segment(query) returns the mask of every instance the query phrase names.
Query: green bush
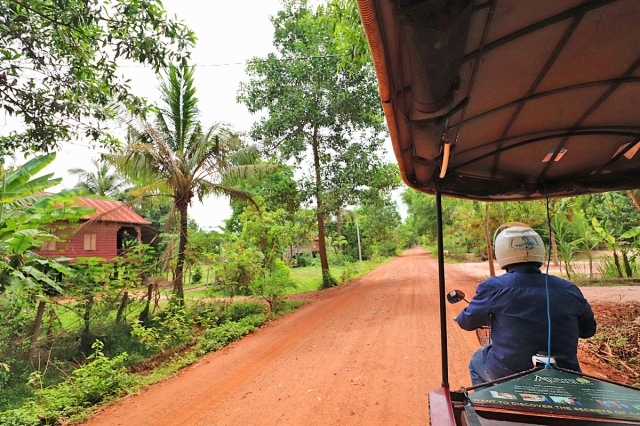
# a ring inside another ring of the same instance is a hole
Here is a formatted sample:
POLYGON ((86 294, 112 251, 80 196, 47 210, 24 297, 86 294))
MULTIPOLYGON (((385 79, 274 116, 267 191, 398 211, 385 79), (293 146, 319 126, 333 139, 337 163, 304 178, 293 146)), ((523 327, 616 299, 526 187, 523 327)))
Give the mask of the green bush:
POLYGON ((618 271, 614 261, 613 257, 607 256, 598 264, 598 271, 602 279, 612 279, 619 278, 618 271))
POLYGON ((375 247, 375 253, 382 257, 391 257, 396 255, 398 248, 396 243, 391 241, 383 241, 375 247))
POLYGON ((342 252, 340 252, 336 253, 332 251, 330 252, 329 253, 328 260, 330 265, 335 266, 344 266, 347 261, 347 260, 342 252))
POLYGON ((191 273, 191 280, 192 284, 198 284, 202 281, 203 275, 202 270, 200 266, 195 266, 197 267, 194 267, 191 273))
POLYGON ((321 290, 333 287, 338 285, 338 283, 336 279, 331 275, 330 271, 326 270, 322 270, 322 280, 318 288, 320 290, 321 290))
POLYGON ((222 313, 227 307, 228 303, 219 302, 217 301, 213 302, 200 300, 197 300, 188 306, 187 313, 190 318, 192 323, 203 328, 208 328, 219 324, 222 313))
POLYGON ((255 295, 263 298, 268 303, 271 313, 280 308, 276 307, 290 288, 294 290, 297 286, 295 282, 291 277, 291 270, 284 261, 276 260, 272 271, 260 278, 255 280, 252 284, 252 290, 255 295))
POLYGON ((9 381, 11 377, 11 373, 10 365, 6 363, 0 362, 0 390, 1 390, 6 386, 9 381))
POLYGON ((302 300, 280 300, 274 310, 277 314, 282 315, 286 314, 290 312, 294 311, 303 305, 308 303, 302 300))
POLYGON ((228 322, 216 327, 206 330, 203 335, 199 340, 196 346, 196 351, 199 355, 203 355, 209 352, 215 351, 253 331, 263 324, 266 318, 263 314, 249 315, 237 322, 228 322))
POLYGON ((345 267, 341 276, 341 280, 343 284, 348 281, 362 272, 362 265, 359 261, 358 263, 349 263, 345 264, 345 267))
POLYGON ((39 426, 43 424, 37 414, 31 409, 26 407, 17 409, 9 410, 0 413, 0 426, 39 426))
POLYGON ((237 322, 246 317, 259 314, 264 314, 265 310, 265 306, 258 302, 238 302, 230 305, 223 311, 222 310, 219 322, 221 323, 229 321, 237 322))
POLYGON ((166 310, 152 320, 150 326, 145 326, 140 322, 132 324, 131 329, 131 336, 135 338, 149 350, 153 352, 163 351, 178 344, 183 343, 191 339, 193 325, 191 316, 187 314, 184 308, 174 304, 170 304, 166 310))
POLYGON ((307 252, 306 252, 299 254, 296 258, 296 263, 297 267, 317 266, 319 264, 317 259, 313 257, 311 253, 307 252))
MULTIPOLYGON (((32 399, 24 406, 18 409, 6 411, 0 414, 0 426, 29 425, 41 425, 43 420, 47 424, 57 424, 63 419, 70 418, 81 413, 86 407, 100 402, 109 397, 119 395, 125 392, 133 383, 133 377, 126 372, 125 362, 127 358, 126 352, 110 359, 106 357, 102 351, 103 345, 100 341, 96 341, 92 346, 94 353, 88 357, 90 362, 72 372, 70 377, 64 382, 52 387, 36 390, 32 399)), ((33 381, 37 382, 39 378, 35 377, 33 381)))

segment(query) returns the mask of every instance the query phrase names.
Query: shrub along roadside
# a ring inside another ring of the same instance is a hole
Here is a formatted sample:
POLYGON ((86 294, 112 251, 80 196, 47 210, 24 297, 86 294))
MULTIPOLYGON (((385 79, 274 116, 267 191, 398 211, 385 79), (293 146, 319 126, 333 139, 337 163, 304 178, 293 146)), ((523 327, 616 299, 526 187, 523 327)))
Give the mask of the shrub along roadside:
MULTIPOLYGON (((156 369, 150 375, 144 376, 128 372, 125 365, 128 355, 124 352, 110 359, 102 351, 104 345, 97 340, 92 347, 94 351, 89 357, 89 362, 71 373, 67 380, 47 388, 40 388, 40 379, 36 373, 30 377, 30 384, 38 388, 33 395, 23 406, 0 413, 0 426, 30 426, 64 424, 81 421, 91 416, 91 408, 98 404, 112 401, 129 393, 134 392, 168 377, 196 361, 198 357, 221 348, 254 331, 273 316, 253 313, 256 309, 245 304, 233 311, 231 316, 236 320, 227 319, 224 323, 208 328, 196 339, 193 348, 176 355, 168 362, 156 369), (242 317, 243 312, 250 315, 242 317)), ((300 306, 301 302, 289 302, 285 308, 277 314, 281 315, 300 306)))

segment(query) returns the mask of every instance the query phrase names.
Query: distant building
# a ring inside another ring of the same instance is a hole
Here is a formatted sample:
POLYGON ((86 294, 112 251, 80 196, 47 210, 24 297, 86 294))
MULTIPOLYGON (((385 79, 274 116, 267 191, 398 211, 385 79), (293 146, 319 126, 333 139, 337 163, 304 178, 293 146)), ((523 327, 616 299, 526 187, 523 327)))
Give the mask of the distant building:
POLYGON ((159 233, 150 226, 151 222, 147 221, 134 211, 125 202, 85 197, 73 197, 79 206, 95 208, 95 213, 82 217, 78 223, 68 223, 60 222, 52 224, 54 228, 53 233, 60 239, 56 241, 50 241, 33 251, 45 257, 61 256, 73 259, 80 257, 99 257, 109 261, 115 257, 122 254, 133 245, 141 243, 151 243, 159 233))
POLYGON ((303 246, 289 246, 283 256, 284 259, 287 260, 296 258, 297 256, 303 253, 311 253, 313 257, 316 257, 316 254, 319 253, 319 238, 316 237, 314 240, 307 245, 303 246))

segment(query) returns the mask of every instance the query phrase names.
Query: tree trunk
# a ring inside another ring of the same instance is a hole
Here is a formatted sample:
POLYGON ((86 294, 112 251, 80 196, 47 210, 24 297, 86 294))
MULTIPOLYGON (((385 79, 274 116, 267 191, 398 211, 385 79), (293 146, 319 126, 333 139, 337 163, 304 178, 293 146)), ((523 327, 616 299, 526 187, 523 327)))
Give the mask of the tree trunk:
POLYGON ((38 304, 36 317, 35 320, 33 333, 30 344, 29 353, 29 357, 32 358, 34 357, 37 351, 37 343, 39 336, 46 303, 44 300, 40 300, 38 304))
POLYGON ((150 283, 148 286, 147 292, 146 303, 144 308, 139 315, 138 319, 142 324, 146 325, 148 321, 149 317, 149 313, 151 300, 153 293, 153 289, 155 285, 156 284, 150 283))
POLYGON ((617 252, 614 249, 613 252, 614 262, 617 269, 619 279, 624 277, 620 263, 619 257, 617 252))
POLYGON ((180 229, 179 246, 176 265, 176 271, 173 283, 173 293, 180 305, 184 305, 184 297, 183 280, 185 257, 185 252, 188 239, 188 202, 184 201, 181 201, 178 206, 180 217, 180 229))
POLYGON ((569 280, 573 279, 572 278, 570 271, 570 266, 568 261, 566 259, 564 262, 565 266, 565 270, 567 275, 567 279, 569 280))
POLYGON ((633 276, 633 272, 630 263, 627 253, 626 249, 625 251, 622 251, 623 262, 625 270, 625 272, 628 278, 630 278, 633 276))
POLYGON ((485 209, 485 218, 483 227, 485 239, 487 250, 487 255, 489 264, 490 274, 491 277, 495 276, 495 269, 494 264, 492 244, 489 233, 489 204, 485 203, 486 208, 485 209))
POLYGON ((321 174, 318 143, 318 130, 316 125, 314 128, 312 144, 313 150, 314 163, 316 183, 315 190, 315 194, 317 202, 317 218, 318 228, 319 252, 321 261, 322 279, 322 289, 336 285, 337 282, 332 278, 330 274, 327 254, 326 250, 324 218, 322 211, 321 188, 321 174))
POLYGON ((124 290, 122 299, 116 315, 116 324, 118 324, 122 323, 124 312, 126 308, 128 301, 128 292, 124 290))
POLYGON ((587 251, 586 249, 589 265, 589 278, 592 279, 593 279, 593 256, 591 252, 591 250, 587 244, 587 251))
POLYGON ((551 234, 551 245, 552 255, 553 265, 558 267, 559 263, 557 245, 554 232, 552 229, 551 234))
POLYGON ((49 308, 49 319, 46 334, 47 338, 53 335, 54 327, 54 322, 59 319, 58 318, 53 307, 51 305, 49 308))
MULTIPOLYGON (((339 240, 342 235, 342 230, 344 222, 344 216, 343 218, 344 211, 341 209, 339 209, 336 214, 337 230, 337 236, 339 240)), ((343 252, 344 247, 345 246, 341 245, 340 246, 336 246, 335 248, 336 254, 338 251, 343 252)))
POLYGON ((91 313, 94 301, 93 295, 88 295, 85 301, 85 310, 83 318, 84 322, 84 328, 81 337, 81 347, 84 352, 87 353, 90 351, 92 343, 91 339, 90 330, 90 321, 91 313))
POLYGON ((635 190, 627 190, 627 192, 633 203, 640 212, 640 198, 636 194, 635 190))

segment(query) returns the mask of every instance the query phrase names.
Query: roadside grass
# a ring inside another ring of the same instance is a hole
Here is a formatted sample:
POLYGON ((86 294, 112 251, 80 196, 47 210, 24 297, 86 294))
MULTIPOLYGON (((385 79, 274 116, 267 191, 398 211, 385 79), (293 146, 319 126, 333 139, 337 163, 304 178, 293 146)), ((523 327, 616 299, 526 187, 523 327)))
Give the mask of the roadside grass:
POLYGON ((205 322, 201 328, 193 328, 182 343, 169 347, 145 358, 130 356, 125 350, 111 358, 103 352, 104 344, 98 340, 94 345, 94 354, 88 357, 89 362, 66 373, 62 372, 51 382, 51 375, 29 374, 29 386, 19 386, 9 395, 3 391, 0 402, 4 409, 0 414, 0 426, 34 426, 44 424, 74 424, 90 418, 95 407, 113 402, 128 394, 134 393, 175 374, 184 367, 192 364, 205 354, 219 349, 255 330, 268 321, 291 312, 306 302, 300 301, 284 301, 278 305, 277 313, 265 313, 265 306, 256 302, 239 302, 225 307, 213 316, 207 316, 206 305, 215 309, 215 301, 203 306, 193 302, 187 312, 202 314, 205 322))
MULTIPOLYGON (((374 269, 390 261, 394 257, 381 257, 360 262, 348 263, 344 265, 331 265, 330 268, 331 275, 341 284, 364 275, 374 269)), ((306 267, 292 268, 292 279, 296 282, 297 287, 288 291, 287 294, 296 294, 305 292, 316 291, 318 290, 322 280, 322 272, 320 266, 310 266, 306 267)))
MULTIPOLYGON (((337 280, 339 284, 343 284, 349 280, 357 278, 390 261, 394 257, 380 257, 375 259, 341 265, 330 265, 330 271, 333 277, 337 280)), ((320 266, 316 265, 312 266, 291 268, 291 277, 296 284, 296 288, 287 288, 284 295, 291 295, 301 293, 316 291, 319 289, 322 278, 322 274, 320 266)), ((227 297, 224 292, 212 290, 210 286, 202 283, 195 285, 185 285, 185 298, 190 299, 204 299, 212 297, 227 297)))
MULTIPOLYGON (((322 276, 320 266, 309 266, 305 267, 293 268, 291 274, 292 279, 296 282, 297 287, 288 289, 287 294, 294 294, 313 291, 317 291, 321 282, 322 276)), ((331 267, 332 273, 335 273, 331 267)))
MULTIPOLYGON (((60 300, 50 305, 57 332, 57 355, 42 353, 46 358, 38 361, 48 363, 42 374, 40 368, 26 368, 21 372, 12 369, 14 379, 0 396, 0 426, 21 425, 52 424, 73 424, 89 418, 96 405, 111 403, 129 393, 136 392, 177 373, 180 369, 197 361, 200 356, 219 349, 253 331, 266 321, 293 311, 306 302, 298 300, 280 300, 277 305, 277 314, 265 313, 265 305, 257 301, 235 299, 226 312, 237 312, 230 316, 212 308, 215 303, 203 282, 185 287, 185 294, 189 327, 182 338, 171 337, 170 346, 145 347, 145 341, 132 337, 132 329, 136 327, 138 316, 146 304, 144 287, 130 290, 131 301, 126 310, 125 323, 115 323, 118 299, 96 299, 91 318, 92 335, 101 346, 89 359, 85 359, 75 346, 84 326, 84 300, 69 298, 60 300), (260 307, 260 314, 251 306, 260 307)), ((162 334, 174 328, 186 326, 179 317, 172 319, 168 302, 171 291, 162 288, 159 302, 160 314, 142 332, 145 339, 163 339, 162 334)), ((340 284, 361 276, 392 259, 378 258, 373 261, 368 261, 331 266, 331 273, 340 284)), ((292 277, 298 285, 286 294, 317 291, 321 281, 321 268, 317 266, 292 269, 292 277)), ((18 367, 17 361, 11 363, 18 367)))
POLYGON ((207 293, 207 289, 202 286, 201 286, 190 289, 185 289, 185 299, 204 299, 210 297, 207 293))
POLYGON ((604 287, 627 286, 640 286, 640 279, 636 278, 629 279, 579 279, 573 280, 574 284, 580 287, 604 287))

